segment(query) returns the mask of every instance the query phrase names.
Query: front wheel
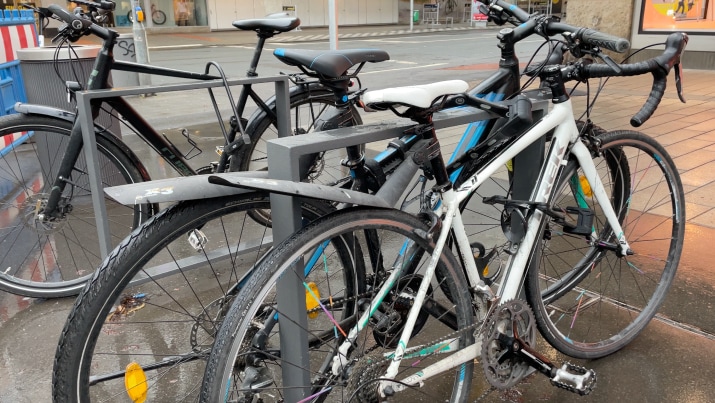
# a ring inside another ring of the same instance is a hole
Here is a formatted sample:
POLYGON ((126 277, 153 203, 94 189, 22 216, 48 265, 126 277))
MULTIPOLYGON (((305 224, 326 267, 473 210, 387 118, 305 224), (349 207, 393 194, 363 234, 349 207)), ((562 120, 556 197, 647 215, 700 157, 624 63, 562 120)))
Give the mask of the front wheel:
MULTIPOLYGON (((60 203, 63 212, 59 217, 43 220, 39 214, 48 198, 70 138, 73 122, 36 115, 13 114, 0 118, 0 138, 4 147, 0 153, 0 221, 0 244, 2 248, 0 255, 0 289, 20 295, 43 298, 63 297, 77 294, 102 260, 100 251, 86 161, 81 153, 66 184, 60 203)), ((144 180, 133 158, 104 132, 96 132, 96 139, 103 186, 114 186, 138 182, 144 180)), ((117 244, 140 222, 148 217, 151 209, 126 207, 105 196, 112 247, 117 244)))
MULTIPOLYGON (((632 250, 632 255, 620 256, 616 253, 617 239, 607 222, 578 164, 574 160, 565 167, 552 199, 552 209, 565 213, 567 207, 584 207, 594 214, 591 236, 568 234, 563 225, 550 220, 545 221, 538 246, 541 250, 540 258, 532 260, 526 288, 540 331, 546 340, 563 354, 579 358, 599 358, 617 351, 633 340, 650 321, 663 301, 675 275, 683 245, 685 218, 685 205, 682 185, 675 165, 663 147, 650 137, 634 131, 616 131, 599 136, 601 144, 593 155, 602 182, 632 250)), ((570 221, 576 218, 573 212, 570 221)))
MULTIPOLYGON (((306 380, 304 397, 313 396, 320 401, 378 402, 377 387, 400 337, 434 244, 417 235, 427 229, 423 223, 412 215, 399 211, 356 208, 340 211, 317 221, 294 235, 275 249, 258 268, 256 274, 237 296, 220 330, 205 373, 201 401, 252 401, 275 402, 300 400, 283 377, 284 371, 292 369, 297 378, 306 380), (394 283, 379 305, 372 303, 378 289, 385 281, 389 272, 403 267, 404 273, 394 283), (336 351, 351 331, 357 333, 348 352, 341 361, 336 351), (305 302, 296 306, 294 298, 286 300, 285 293, 291 290, 305 302), (373 315, 356 329, 360 315, 368 311, 373 315), (366 278, 360 283, 355 275, 364 271, 366 278), (307 358, 304 364, 297 361, 301 356, 307 358)), ((474 343, 473 312, 468 289, 460 267, 451 253, 445 251, 438 261, 439 283, 435 277, 429 286, 425 303, 420 311, 397 376, 402 379, 444 358, 448 354, 474 343), (441 288, 448 289, 454 302, 448 302, 441 288)), ((474 360, 468 361, 429 380, 428 387, 413 387, 398 393, 394 398, 399 401, 432 396, 433 401, 444 401, 448 395, 452 402, 462 402, 468 399, 474 360)))

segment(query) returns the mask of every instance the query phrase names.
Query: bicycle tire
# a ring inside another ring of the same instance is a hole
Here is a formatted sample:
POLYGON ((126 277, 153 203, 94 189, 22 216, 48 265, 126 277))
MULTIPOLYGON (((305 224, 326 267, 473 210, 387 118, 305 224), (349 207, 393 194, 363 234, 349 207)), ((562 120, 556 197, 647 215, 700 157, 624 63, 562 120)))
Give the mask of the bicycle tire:
MULTIPOLYGON (((203 402, 232 401, 236 396, 250 398, 253 392, 242 396, 245 390, 234 390, 235 385, 247 385, 248 380, 241 381, 239 371, 259 367, 247 363, 259 361, 244 353, 262 354, 260 362, 269 370, 257 369, 264 376, 261 397, 265 402, 284 399, 280 389, 280 367, 298 365, 277 358, 244 338, 253 336, 252 328, 263 306, 276 307, 275 303, 263 299, 271 293, 277 279, 291 277, 293 262, 302 257, 307 261, 313 250, 322 245, 328 245, 323 251, 315 271, 306 266, 305 272, 310 275, 325 270, 334 273, 337 266, 349 267, 361 261, 367 268, 372 264, 368 246, 354 247, 366 241, 365 231, 372 231, 380 236, 381 260, 388 266, 399 260, 400 244, 406 238, 413 242, 417 253, 404 253, 410 257, 423 256, 422 264, 428 259, 435 244, 417 235, 427 230, 426 225, 410 213, 394 210, 354 208, 339 211, 316 221, 293 235, 268 255, 248 284, 237 296, 220 330, 205 373, 201 397, 203 402), (271 369, 269 361, 278 361, 278 368, 271 369), (270 372, 274 379, 264 379, 270 372)), ((384 374, 385 365, 391 362, 384 354, 393 351, 402 328, 376 329, 373 322, 358 335, 355 344, 357 349, 347 357, 350 364, 341 372, 350 380, 331 383, 331 353, 344 338, 337 333, 327 315, 309 317, 308 343, 312 348, 310 378, 315 382, 308 393, 317 401, 376 401, 376 379, 384 374), (330 392, 317 397, 329 388, 330 392)), ((450 305, 458 329, 473 325, 473 309, 462 271, 452 254, 446 251, 441 256, 437 269, 453 294, 455 303, 450 305)), ((466 401, 469 396, 474 360, 470 360, 456 369, 453 382, 433 381, 428 391, 421 387, 419 393, 435 396, 441 402, 452 391, 451 401, 466 401)), ((395 281, 395 288, 384 299, 378 310, 385 316, 406 318, 410 300, 422 277, 414 274, 395 281)), ((421 368, 442 357, 421 343, 424 339, 435 340, 442 330, 453 331, 422 311, 413 332, 417 344, 425 347, 419 360, 421 368)), ((346 310, 327 285, 320 284, 310 298, 323 300, 323 310, 342 310, 343 316, 332 315, 346 334, 357 320, 350 311, 345 318, 346 310)), ((277 311, 278 318, 270 328, 259 323, 264 340, 272 348, 281 345, 274 325, 299 322, 286 311, 277 311)), ((366 295, 374 292, 385 279, 368 270, 366 295)), ((474 331, 461 333, 460 348, 474 343, 474 331)), ((415 359, 407 354, 401 370, 407 370, 415 359)), ((410 273, 419 273, 418 257, 412 261, 410 273)), ((398 395, 401 401, 415 391, 407 390, 398 395)), ((445 297, 432 295, 430 302, 444 301, 445 297)), ((435 292, 442 287, 434 284, 428 291, 435 292)), ((451 315, 441 312, 441 321, 451 315)), ((340 284, 332 284, 333 289, 340 288, 340 284)), ((272 309, 267 317, 274 318, 272 309)))
MULTIPOLYGON (((53 376, 53 398, 59 402, 91 401, 104 399, 115 400, 119 394, 127 398, 124 378, 126 365, 132 361, 144 366, 144 374, 150 377, 148 399, 152 401, 187 401, 201 382, 205 359, 211 347, 213 330, 221 319, 224 304, 227 308, 239 276, 270 247, 264 242, 271 231, 247 218, 245 212, 257 208, 269 208, 269 195, 261 193, 246 193, 228 197, 181 202, 154 216, 123 241, 102 264, 75 302, 61 335, 56 353, 53 376), (186 235, 199 235, 195 232, 198 228, 207 239, 201 248, 195 248, 186 235), (152 371, 146 366, 150 364, 165 365, 152 371), (113 372, 119 374, 117 379, 108 379, 113 372), (168 362, 166 357, 175 357, 175 361, 168 362), (244 253, 238 254, 238 248, 244 248, 244 253), (132 283, 143 278, 145 283, 132 283), (103 380, 90 385, 90 380, 103 380)), ((304 218, 311 219, 327 214, 333 207, 324 203, 303 203, 304 218)))
MULTIPOLYGON (((526 292, 534 312, 538 328, 545 339, 560 352, 573 357, 588 359, 598 358, 614 353, 635 339, 653 317, 664 300, 675 275, 683 245, 685 218, 685 207, 682 184, 672 159, 661 145, 646 135, 633 131, 614 131, 599 137, 601 144, 594 152, 594 161, 634 254, 620 258, 612 249, 593 246, 581 238, 562 232, 557 224, 544 220, 540 240, 527 277, 526 292), (628 166, 628 176, 612 172, 615 166, 628 166), (628 164, 613 163, 624 156, 628 158, 628 164), (560 292, 548 292, 556 287, 560 292)), ((614 245, 615 237, 592 196, 585 194, 584 199, 595 216, 593 226, 599 240, 614 245)), ((559 181, 552 204, 554 208, 560 209, 562 199, 572 206, 575 195, 565 178, 559 181)), ((566 167, 566 175, 579 169, 573 160, 566 167)))
MULTIPOLYGON (((3 246, 0 261, 3 271, 0 275, 0 290, 30 297, 51 298, 76 295, 102 261, 100 253, 85 158, 82 152, 63 193, 68 210, 65 216, 51 222, 39 222, 36 215, 52 186, 72 129, 73 122, 39 115, 14 114, 0 118, 0 136, 6 145, 0 154, 0 180, 3 190, 1 207, 3 220, 0 242, 3 246)), ((110 133, 100 130, 95 132, 103 185, 109 186, 145 181, 143 168, 130 151, 110 133)), ((116 245, 135 227, 151 213, 151 209, 126 207, 105 196, 112 246, 116 245)))
POLYGON ((166 21, 166 15, 163 11, 159 10, 155 10, 152 14, 152 20, 154 24, 159 25, 163 25, 166 21))

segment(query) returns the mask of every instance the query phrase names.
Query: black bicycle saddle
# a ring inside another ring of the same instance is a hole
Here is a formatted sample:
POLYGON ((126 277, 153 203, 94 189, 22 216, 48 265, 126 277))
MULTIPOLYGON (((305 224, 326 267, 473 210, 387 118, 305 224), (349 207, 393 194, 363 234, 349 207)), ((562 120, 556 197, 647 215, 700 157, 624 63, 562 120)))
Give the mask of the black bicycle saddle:
POLYGON ((274 55, 280 60, 288 65, 297 66, 301 66, 308 70, 314 71, 328 78, 337 78, 342 76, 354 65, 366 62, 378 62, 389 60, 389 54, 383 50, 377 49, 326 50, 315 50, 285 49, 279 48, 274 51, 274 55))
POLYGON ((275 33, 286 32, 294 29, 300 25, 300 19, 296 17, 297 18, 268 18, 254 19, 238 20, 233 22, 232 25, 237 28, 243 30, 249 30, 275 33))

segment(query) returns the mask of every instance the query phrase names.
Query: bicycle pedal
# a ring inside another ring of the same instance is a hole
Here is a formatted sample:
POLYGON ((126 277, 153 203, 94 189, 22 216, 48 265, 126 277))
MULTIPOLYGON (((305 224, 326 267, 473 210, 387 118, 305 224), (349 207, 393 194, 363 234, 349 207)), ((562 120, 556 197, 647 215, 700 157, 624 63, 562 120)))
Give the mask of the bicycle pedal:
POLYGON ((563 222, 563 229, 564 233, 578 235, 589 236, 592 232, 594 213, 593 211, 587 208, 571 207, 566 207, 566 213, 577 214, 577 221, 576 225, 569 223, 563 222))
POLYGON ((207 244, 208 240, 205 234, 201 230, 195 229, 189 233, 188 237, 188 241, 191 246, 197 251, 203 250, 204 246, 207 244))
POLYGON ((553 385, 560 388, 576 393, 583 396, 588 394, 594 389, 597 380, 595 371, 571 364, 567 362, 563 364, 561 368, 556 369, 555 374, 550 380, 553 385))

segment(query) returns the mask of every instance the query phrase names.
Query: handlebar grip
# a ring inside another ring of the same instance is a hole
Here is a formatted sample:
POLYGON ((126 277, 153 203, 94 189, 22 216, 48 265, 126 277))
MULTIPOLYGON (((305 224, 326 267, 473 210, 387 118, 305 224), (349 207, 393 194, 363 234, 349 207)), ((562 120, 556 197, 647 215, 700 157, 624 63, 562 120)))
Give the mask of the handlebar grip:
POLYGON ((576 32, 576 37, 584 42, 619 53, 624 53, 630 48, 630 44, 628 40, 619 37, 604 33, 591 29, 584 28, 576 32))
POLYGON ((91 21, 81 18, 59 6, 59 5, 54 4, 48 6, 48 9, 55 15, 70 26, 73 30, 81 31, 87 28, 92 24, 91 21))
POLYGON ((630 123, 633 127, 639 127, 650 118, 657 108, 664 94, 666 87, 666 76, 654 72, 654 80, 650 95, 640 111, 638 112, 631 118, 630 123))
POLYGON ((502 0, 496 0, 493 4, 497 6, 502 8, 506 13, 514 17, 522 23, 528 21, 530 17, 530 15, 522 9, 515 5, 502 0))

